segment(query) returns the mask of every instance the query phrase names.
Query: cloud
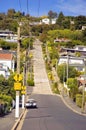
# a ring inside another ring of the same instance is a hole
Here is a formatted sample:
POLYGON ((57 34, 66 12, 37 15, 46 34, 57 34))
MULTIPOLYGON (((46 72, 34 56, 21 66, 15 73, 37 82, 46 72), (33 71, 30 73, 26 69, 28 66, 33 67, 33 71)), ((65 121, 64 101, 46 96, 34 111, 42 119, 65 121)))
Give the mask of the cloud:
POLYGON ((73 15, 71 14, 76 15, 86 15, 86 0, 73 0, 75 1, 71 0, 60 0, 57 4, 57 6, 58 10, 63 12, 64 13, 65 11, 65 14, 69 15, 67 14, 71 15, 69 14, 73 15))

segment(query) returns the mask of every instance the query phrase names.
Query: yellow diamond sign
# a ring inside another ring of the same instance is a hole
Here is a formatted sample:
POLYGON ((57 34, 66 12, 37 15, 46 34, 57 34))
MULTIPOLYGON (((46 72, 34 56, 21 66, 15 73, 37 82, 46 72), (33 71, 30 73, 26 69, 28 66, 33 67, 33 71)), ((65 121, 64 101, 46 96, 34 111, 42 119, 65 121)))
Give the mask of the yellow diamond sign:
POLYGON ((14 80, 19 82, 20 81, 22 80, 22 75, 21 74, 17 74, 14 76, 14 80))

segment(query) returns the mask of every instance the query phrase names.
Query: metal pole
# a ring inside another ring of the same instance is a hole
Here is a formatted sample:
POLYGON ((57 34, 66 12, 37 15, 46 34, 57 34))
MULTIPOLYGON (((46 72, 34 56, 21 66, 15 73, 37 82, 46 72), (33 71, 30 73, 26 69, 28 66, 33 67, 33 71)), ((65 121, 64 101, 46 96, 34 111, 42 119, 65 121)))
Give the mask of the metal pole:
POLYGON ((57 58, 56 60, 56 74, 57 72, 57 58))
POLYGON ((69 60, 69 55, 67 51, 67 80, 68 78, 68 72, 69 60))
MULTIPOLYGON (((20 27, 18 27, 18 38, 17 51, 17 74, 20 74, 20 27)), ((15 117, 18 118, 19 116, 19 91, 16 91, 16 104, 15 113, 15 117)))
POLYGON ((63 87, 62 92, 62 96, 64 96, 64 90, 65 78, 65 65, 64 63, 63 74, 63 87))
MULTIPOLYGON (((23 74, 23 86, 25 86, 25 64, 24 62, 23 74)), ((25 97, 24 93, 22 96, 22 109, 24 109, 25 97)))
POLYGON ((85 111, 84 109, 85 105, 85 88, 86 76, 86 59, 84 59, 84 70, 85 68, 84 77, 84 82, 83 87, 82 100, 82 113, 86 112, 85 111))
MULTIPOLYGON (((69 52, 67 52, 67 79, 68 81, 68 77, 69 71, 68 73, 69 69, 69 52)), ((67 94, 69 97, 68 85, 67 86, 67 94)))
POLYGON ((24 109, 24 107, 25 95, 23 93, 22 98, 22 109, 24 109))

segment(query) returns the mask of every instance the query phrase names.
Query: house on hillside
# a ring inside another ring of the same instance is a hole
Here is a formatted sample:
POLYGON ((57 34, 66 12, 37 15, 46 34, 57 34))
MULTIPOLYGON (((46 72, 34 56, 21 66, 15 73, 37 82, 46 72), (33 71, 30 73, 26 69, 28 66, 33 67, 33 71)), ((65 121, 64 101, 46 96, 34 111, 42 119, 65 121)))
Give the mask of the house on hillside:
POLYGON ((70 42, 72 40, 65 38, 57 38, 54 40, 54 44, 56 42, 70 42))
POLYGON ((86 28, 86 26, 82 26, 82 30, 85 30, 86 28))
POLYGON ((14 72, 15 61, 14 58, 14 54, 8 51, 9 52, 0 51, 0 76, 2 73, 3 76, 7 78, 10 74, 10 72, 9 74, 10 70, 13 72, 14 72))
POLYGON ((78 45, 73 48, 78 51, 83 51, 84 52, 85 51, 86 53, 86 46, 84 46, 78 45))
POLYGON ((0 39, 2 39, 8 42, 17 42, 17 38, 18 40, 17 36, 18 38, 17 34, 14 34, 13 31, 11 31, 7 29, 8 30, 0 30, 0 39))
POLYGON ((74 66, 77 70, 82 71, 84 71, 84 62, 83 58, 73 56, 69 56, 65 55, 67 56, 60 56, 58 61, 58 65, 63 64, 68 64, 70 66, 74 66))
POLYGON ((56 24, 56 20, 58 19, 54 18, 50 20, 49 18, 46 18, 42 19, 40 23, 43 24, 44 23, 45 24, 49 24, 47 25, 52 24, 56 24))
POLYGON ((77 78, 78 82, 79 90, 83 91, 81 90, 83 90, 83 85, 85 88, 84 88, 86 92, 86 76, 86 75, 81 75, 77 78))
POLYGON ((74 53, 78 52, 82 55, 80 56, 86 56, 86 46, 82 46, 78 45, 73 48, 67 48, 61 47, 60 52, 61 53, 65 52, 67 55, 68 53, 71 54, 69 53, 76 54, 74 53))

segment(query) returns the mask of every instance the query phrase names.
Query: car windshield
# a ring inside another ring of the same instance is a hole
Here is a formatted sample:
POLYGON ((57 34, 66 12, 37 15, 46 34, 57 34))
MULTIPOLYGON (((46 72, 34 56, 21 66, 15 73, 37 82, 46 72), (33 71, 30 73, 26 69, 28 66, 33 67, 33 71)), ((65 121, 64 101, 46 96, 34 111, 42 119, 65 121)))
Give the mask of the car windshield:
POLYGON ((34 99, 30 99, 26 102, 36 102, 34 99))

